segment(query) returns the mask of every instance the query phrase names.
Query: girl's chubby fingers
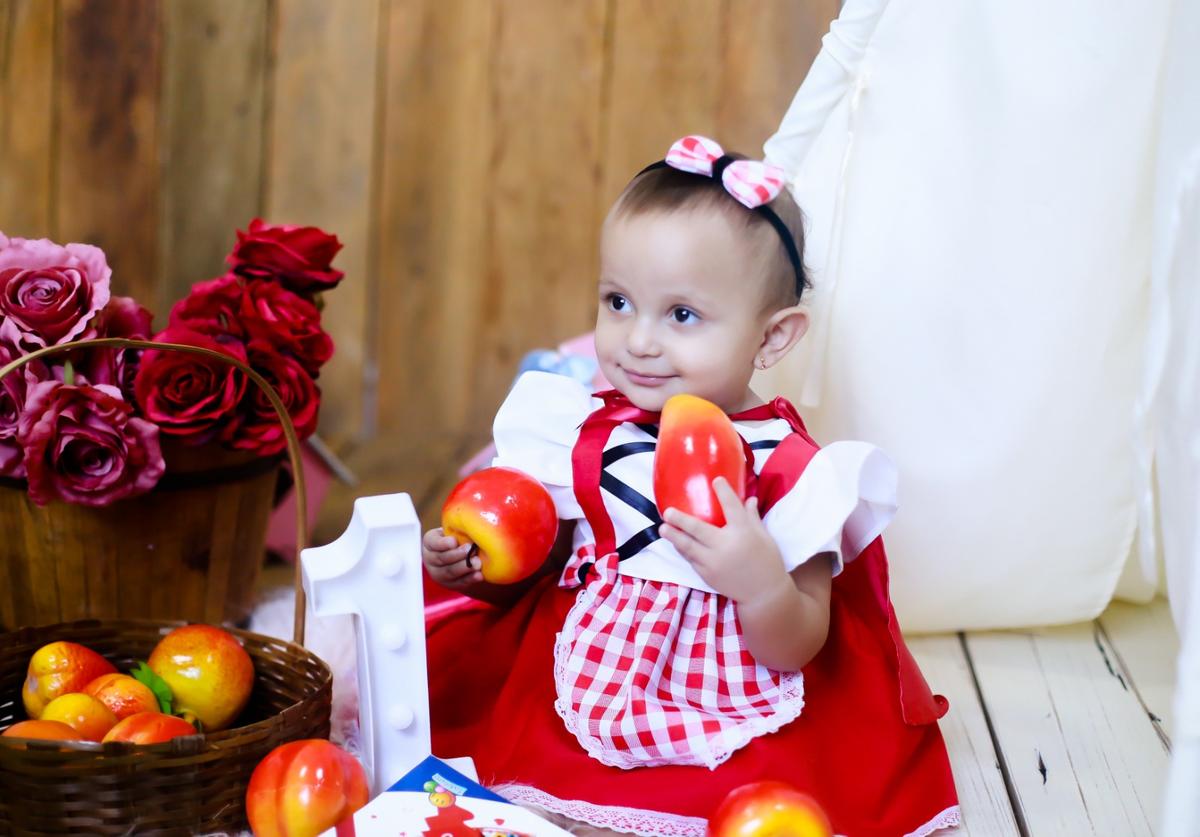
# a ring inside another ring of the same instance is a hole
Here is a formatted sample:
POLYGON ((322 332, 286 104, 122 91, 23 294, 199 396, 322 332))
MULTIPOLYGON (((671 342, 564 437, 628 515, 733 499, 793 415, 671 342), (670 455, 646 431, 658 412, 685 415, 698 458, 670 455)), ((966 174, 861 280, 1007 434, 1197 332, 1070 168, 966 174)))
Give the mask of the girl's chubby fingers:
POLYGON ((482 575, 478 567, 478 558, 473 558, 469 561, 461 561, 456 564, 445 567, 440 570, 440 580, 450 583, 472 583, 482 581, 482 575))
POLYGON ((727 523, 741 518, 745 513, 747 507, 743 505, 743 501, 724 477, 718 477, 712 482, 713 489, 724 514, 727 523))
POLYGON ((664 522, 659 528, 659 533, 661 537, 669 542, 686 559, 690 561, 698 560, 703 547, 696 539, 687 532, 669 523, 664 522))
MULTIPOLYGON (((425 551, 428 563, 434 566, 444 567, 462 563, 466 563, 475 547, 472 543, 468 542, 448 549, 428 548, 425 551)), ((472 558, 474 565, 477 569, 478 558, 472 558)))
MULTIPOLYGON (((710 543, 719 532, 719 528, 674 508, 668 508, 663 515, 664 524, 682 532, 701 544, 710 543)), ((660 526, 660 535, 663 530, 660 526)))
POLYGON ((427 549, 433 551, 445 551, 453 549, 459 545, 458 541, 453 537, 446 534, 441 527, 426 531, 422 539, 422 545, 427 549))
POLYGON ((479 557, 469 551, 456 560, 450 560, 445 563, 437 562, 428 562, 426 566, 431 576, 440 583, 467 582, 482 580, 481 565, 479 557))

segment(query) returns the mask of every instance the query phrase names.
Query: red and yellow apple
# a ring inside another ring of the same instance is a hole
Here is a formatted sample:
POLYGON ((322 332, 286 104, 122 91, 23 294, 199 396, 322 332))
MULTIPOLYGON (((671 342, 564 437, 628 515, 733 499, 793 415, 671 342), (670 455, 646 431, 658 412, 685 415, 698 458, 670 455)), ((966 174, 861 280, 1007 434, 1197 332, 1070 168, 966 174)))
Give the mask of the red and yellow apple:
POLYGON ((25 720, 17 723, 6 729, 0 736, 4 737, 51 740, 81 740, 82 736, 68 725, 59 721, 37 720, 25 720))
POLYGON ((314 837, 345 819, 364 806, 370 797, 365 771, 355 758, 326 740, 309 739, 284 744, 276 748, 259 763, 251 776, 246 795, 246 814, 255 837, 314 837))
POLYGON ((153 650, 148 661, 149 668, 170 686, 173 697, 173 709, 185 718, 198 720, 205 732, 225 729, 234 721, 248 702, 254 682, 254 668, 250 657, 235 637, 222 629, 209 625, 195 624, 178 627, 165 636, 153 650))
POLYGON ((815 800, 786 783, 778 781, 763 781, 738 787, 727 795, 709 820, 708 831, 710 837, 832 837, 832 828, 828 819, 815 800))
POLYGON ((99 742, 117 722, 117 718, 108 707, 92 696, 77 691, 58 696, 43 709, 41 720, 62 722, 72 728, 78 733, 77 738, 99 742))
POLYGON ((39 719, 48 704, 61 695, 82 690, 87 684, 101 675, 116 672, 116 668, 106 659, 90 649, 76 643, 64 641, 56 641, 39 648, 31 657, 22 691, 22 699, 29 719, 39 719))
POLYGON ((515 583, 534 573, 543 565, 553 546, 558 530, 557 512, 548 491, 536 479, 516 469, 504 467, 490 467, 468 475, 451 492, 442 509, 442 527, 446 534, 457 539, 459 543, 471 542, 478 546, 482 575, 485 581, 497 584, 515 583))
POLYGON ((660 514, 673 508, 717 526, 724 526, 725 517, 711 483, 718 477, 725 477, 739 498, 745 499, 747 462, 743 441, 726 414, 715 404, 697 396, 679 393, 669 398, 663 407, 653 467, 653 489, 660 514))
POLYGON ((143 711, 126 717, 111 728, 103 738, 103 742, 125 742, 139 744, 150 744, 163 742, 178 737, 198 734, 196 729, 183 718, 154 711, 143 711))
POLYGON ((138 713, 159 711, 159 703, 153 692, 146 685, 126 674, 113 673, 103 675, 88 683, 82 692, 96 698, 103 703, 121 720, 138 713))

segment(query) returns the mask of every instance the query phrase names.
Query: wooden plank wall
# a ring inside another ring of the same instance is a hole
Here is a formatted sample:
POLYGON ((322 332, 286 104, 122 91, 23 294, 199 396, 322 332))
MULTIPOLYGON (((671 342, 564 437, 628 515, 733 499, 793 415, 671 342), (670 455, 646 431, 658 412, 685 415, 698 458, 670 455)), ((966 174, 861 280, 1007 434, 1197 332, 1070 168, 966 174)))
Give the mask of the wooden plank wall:
POLYGON ((475 438, 484 433, 523 352, 586 331, 592 318, 597 227, 610 201, 633 173, 685 132, 709 132, 731 147, 756 155, 790 101, 838 8, 835 0, 194 0, 0 0, 0 228, 10 235, 88 241, 107 250, 118 293, 134 294, 162 317, 192 282, 220 274, 236 228, 258 214, 278 223, 314 223, 337 233, 346 246, 338 260, 348 279, 326 298, 325 319, 339 350, 323 377, 323 431, 342 451, 375 437, 370 449, 428 450, 436 437, 475 438))

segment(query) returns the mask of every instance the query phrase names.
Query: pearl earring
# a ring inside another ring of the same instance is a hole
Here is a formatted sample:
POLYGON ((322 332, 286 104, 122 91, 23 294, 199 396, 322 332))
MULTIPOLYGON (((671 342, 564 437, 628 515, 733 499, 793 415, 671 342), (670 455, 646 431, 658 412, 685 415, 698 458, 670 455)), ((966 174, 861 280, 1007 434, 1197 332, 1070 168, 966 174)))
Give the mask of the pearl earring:
POLYGON ((760 357, 758 360, 758 368, 761 370, 765 370, 767 367, 767 363, 765 358, 760 357))

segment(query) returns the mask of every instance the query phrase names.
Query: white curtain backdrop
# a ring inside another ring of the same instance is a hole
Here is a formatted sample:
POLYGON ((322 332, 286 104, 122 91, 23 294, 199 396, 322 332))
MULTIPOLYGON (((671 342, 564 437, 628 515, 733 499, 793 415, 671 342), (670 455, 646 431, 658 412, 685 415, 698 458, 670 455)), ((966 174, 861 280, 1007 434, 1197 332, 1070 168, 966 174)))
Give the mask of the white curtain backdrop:
POLYGON ((1157 156, 1171 0, 1138 3, 1014 0, 849 0, 775 136, 764 146, 769 160, 786 168, 810 221, 808 262, 814 270, 813 327, 799 350, 759 382, 798 401, 818 440, 857 438, 881 445, 901 466, 901 512, 888 534, 893 596, 907 631, 983 628, 1068 622, 1094 617, 1119 587, 1134 599, 1151 597, 1158 585, 1153 495, 1155 393, 1145 387, 1151 351, 1166 348, 1164 314, 1151 312, 1151 256, 1157 156))
POLYGON ((1177 669, 1172 757, 1165 797, 1164 834, 1168 837, 1194 837, 1200 833, 1200 572, 1197 566, 1200 561, 1200 3, 1175 0, 1165 66, 1154 216, 1150 333, 1159 338, 1151 343, 1143 400, 1152 425, 1163 550, 1172 611, 1182 639, 1177 669))

